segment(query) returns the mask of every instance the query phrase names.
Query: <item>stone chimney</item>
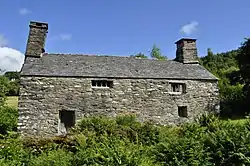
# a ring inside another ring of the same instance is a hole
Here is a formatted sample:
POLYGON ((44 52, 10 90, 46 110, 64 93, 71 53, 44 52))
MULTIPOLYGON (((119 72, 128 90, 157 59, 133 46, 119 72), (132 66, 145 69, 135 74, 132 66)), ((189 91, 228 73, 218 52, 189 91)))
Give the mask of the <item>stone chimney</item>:
POLYGON ((25 56, 28 57, 33 57, 40 58, 45 51, 44 46, 45 48, 45 42, 48 30, 48 24, 46 23, 37 22, 31 21, 29 27, 30 27, 28 39, 27 43, 25 56))
POLYGON ((181 39, 175 43, 177 46, 176 54, 176 58, 175 60, 182 63, 187 64, 197 64, 199 63, 198 59, 196 43, 196 39, 184 38, 181 39))

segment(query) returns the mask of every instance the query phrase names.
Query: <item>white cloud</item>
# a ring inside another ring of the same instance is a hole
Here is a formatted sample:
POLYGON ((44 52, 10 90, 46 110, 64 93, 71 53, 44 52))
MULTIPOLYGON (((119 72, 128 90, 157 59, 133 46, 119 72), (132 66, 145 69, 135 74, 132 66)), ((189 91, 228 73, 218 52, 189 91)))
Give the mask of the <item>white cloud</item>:
POLYGON ((8 41, 4 36, 0 34, 0 47, 3 47, 8 45, 8 41))
POLYGON ((0 69, 4 71, 20 71, 21 68, 24 61, 24 54, 23 54, 19 51, 12 48, 6 47, 0 47, 0 69))
POLYGON ((60 34, 59 36, 61 40, 65 41, 66 40, 71 40, 72 39, 72 35, 70 34, 60 34))
POLYGON ((186 34, 186 35, 190 35, 195 31, 197 30, 197 27, 199 23, 197 21, 193 21, 181 27, 180 32, 186 34))
POLYGON ((19 13, 22 15, 26 15, 31 13, 31 11, 26 8, 21 8, 20 10, 19 8, 19 13))

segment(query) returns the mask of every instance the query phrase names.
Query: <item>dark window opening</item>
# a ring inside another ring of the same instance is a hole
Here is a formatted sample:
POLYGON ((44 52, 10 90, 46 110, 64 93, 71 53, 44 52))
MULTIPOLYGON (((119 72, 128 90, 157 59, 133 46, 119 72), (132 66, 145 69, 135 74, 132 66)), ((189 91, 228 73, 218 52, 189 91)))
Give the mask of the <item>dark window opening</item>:
POLYGON ((179 92, 186 93, 186 85, 182 83, 171 83, 171 91, 174 92, 179 92))
POLYGON ((103 80, 92 80, 92 87, 105 87, 109 88, 113 86, 113 81, 103 80))
POLYGON ((174 84, 170 85, 172 86, 172 91, 175 92, 180 92, 180 84, 174 84))
POLYGON ((60 121, 59 122, 59 134, 65 134, 69 132, 70 128, 72 128, 75 124, 75 113, 74 111, 70 111, 62 110, 64 111, 60 111, 59 114, 60 121))
POLYGON ((178 109, 178 116, 181 117, 187 117, 188 116, 187 111, 187 106, 179 106, 178 109))
POLYGON ((182 84, 182 93, 186 93, 186 84, 182 84))
POLYGON ((97 84, 98 87, 101 87, 102 86, 102 82, 98 81, 97 84))

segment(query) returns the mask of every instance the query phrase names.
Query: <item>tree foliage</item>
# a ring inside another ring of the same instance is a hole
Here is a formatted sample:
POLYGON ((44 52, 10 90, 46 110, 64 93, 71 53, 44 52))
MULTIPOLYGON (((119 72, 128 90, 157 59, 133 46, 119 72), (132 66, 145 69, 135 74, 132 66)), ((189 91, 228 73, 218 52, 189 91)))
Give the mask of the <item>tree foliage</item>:
POLYGON ((148 59, 148 57, 142 53, 141 52, 137 54, 133 57, 139 58, 146 59, 148 59))
POLYGON ((2 76, 0 76, 0 105, 1 107, 4 103, 6 98, 6 95, 9 91, 9 81, 6 77, 2 76))
MULTIPOLYGON (((19 93, 20 76, 20 73, 18 72, 6 72, 4 75, 0 76, 0 97, 3 101, 4 97, 4 96, 17 96, 19 93), (2 95, 3 97, 1 97, 2 95)), ((2 102, 0 102, 0 103, 4 103, 2 102)))
POLYGON ((159 60, 166 60, 167 58, 167 57, 162 55, 161 52, 160 48, 159 48, 154 44, 150 52, 151 57, 159 60))
POLYGON ((239 55, 238 53, 237 59, 239 64, 239 68, 240 68, 239 72, 241 76, 243 81, 244 81, 243 94, 245 98, 246 107, 248 108, 248 112, 250 112, 249 105, 250 107, 250 102, 249 104, 250 98, 250 38, 249 38, 245 40, 246 41, 242 43, 242 45, 239 50, 239 55))
POLYGON ((242 93, 243 87, 243 83, 242 78, 240 75, 239 68, 239 64, 237 60, 237 56, 238 56, 240 51, 239 49, 230 51, 224 53, 220 53, 214 54, 210 48, 209 48, 207 52, 207 56, 203 57, 200 58, 200 61, 203 66, 209 71, 219 78, 219 85, 218 83, 219 88, 221 104, 221 115, 224 117, 243 116, 245 115, 245 111, 242 107, 243 94, 242 93))
POLYGON ((11 80, 15 80, 19 81, 20 79, 20 72, 15 72, 7 71, 9 72, 5 72, 4 76, 7 77, 11 82, 11 80))

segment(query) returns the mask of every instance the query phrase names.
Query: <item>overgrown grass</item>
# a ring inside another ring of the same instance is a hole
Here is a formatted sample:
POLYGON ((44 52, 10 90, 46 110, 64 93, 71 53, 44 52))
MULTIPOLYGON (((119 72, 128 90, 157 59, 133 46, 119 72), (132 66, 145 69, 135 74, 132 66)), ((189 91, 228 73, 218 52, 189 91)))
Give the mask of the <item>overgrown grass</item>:
POLYGON ((118 166, 116 165, 132 166, 171 165, 182 166, 195 165, 199 166, 218 165, 250 165, 250 120, 245 120, 244 123, 233 123, 230 121, 222 121, 214 116, 203 116, 196 122, 175 127, 154 125, 149 123, 140 123, 132 116, 124 116, 113 119, 105 117, 91 117, 82 119, 71 132, 69 136, 63 137, 56 137, 48 139, 21 139, 14 131, 1 136, 0 141, 0 165, 31 166, 35 165, 54 166, 103 165, 118 166))
POLYGON ((201 117, 194 123, 177 126, 163 126, 137 122, 135 116, 120 116, 113 119, 105 117, 96 117, 83 118, 72 130, 68 136, 64 137, 55 137, 48 139, 27 138, 23 139, 16 132, 18 114, 17 109, 6 106, 0 107, 0 127, 1 131, 0 138, 0 166, 26 166, 41 165, 55 166, 102 165, 108 165, 112 166, 121 165, 137 166, 166 165, 186 166, 191 165, 250 165, 250 120, 246 119, 236 120, 221 120, 212 115, 205 115, 201 117))

